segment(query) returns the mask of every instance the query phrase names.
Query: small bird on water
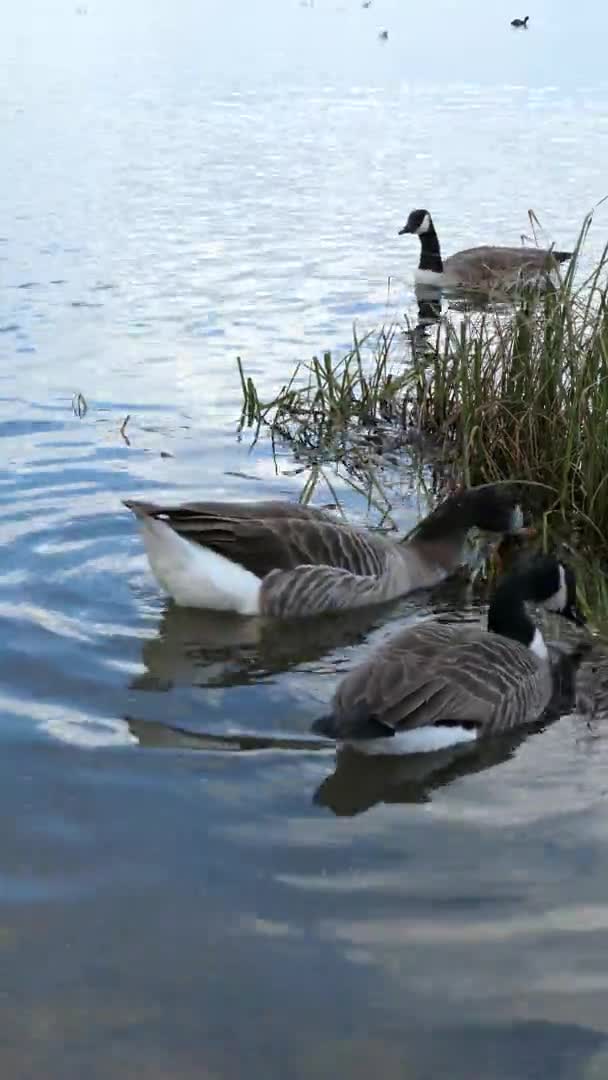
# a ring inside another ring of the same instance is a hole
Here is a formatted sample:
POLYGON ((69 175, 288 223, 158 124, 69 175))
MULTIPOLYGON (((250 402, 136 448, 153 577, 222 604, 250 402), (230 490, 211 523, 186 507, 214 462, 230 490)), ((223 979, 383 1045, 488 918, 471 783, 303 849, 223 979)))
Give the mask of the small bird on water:
POLYGON ((511 26, 517 28, 523 28, 528 29, 527 25, 529 20, 529 16, 526 16, 523 20, 518 18, 511 21, 511 26))
POLYGON ((379 34, 379 39, 382 40, 388 40, 388 31, 386 30, 382 30, 379 34))

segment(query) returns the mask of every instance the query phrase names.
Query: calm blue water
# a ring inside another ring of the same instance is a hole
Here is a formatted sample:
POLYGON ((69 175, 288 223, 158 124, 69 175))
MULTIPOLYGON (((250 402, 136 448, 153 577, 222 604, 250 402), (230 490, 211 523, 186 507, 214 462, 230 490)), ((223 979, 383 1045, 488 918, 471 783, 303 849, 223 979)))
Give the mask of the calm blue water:
MULTIPOLYGON (((414 607, 402 603, 381 628, 361 620, 260 634, 237 620, 175 610, 158 593, 122 497, 297 497, 309 474, 287 452, 235 437, 241 402, 236 355, 268 395, 281 385, 298 359, 349 343, 353 320, 362 332, 413 309, 411 276, 418 252, 396 232, 413 205, 432 209, 446 252, 479 241, 518 243, 531 207, 559 247, 573 244, 584 214, 606 193, 608 146, 607 11, 539 0, 527 11, 447 3, 410 9, 395 0, 316 0, 313 9, 294 1, 91 0, 81 16, 72 0, 4 1, 0 44, 0 668, 0 1073, 10 1079, 270 1080, 383 1076, 384 1080, 602 1080, 608 1073, 607 740, 567 719, 535 737, 493 742, 478 752, 363 764, 313 749, 306 732, 342 673, 414 607), (508 20, 530 12, 530 31, 515 34, 508 20), (78 393, 87 401, 83 417, 71 408, 78 393)), ((414 474, 392 479, 393 520, 405 528, 426 508, 414 474)), ((331 480, 351 516, 364 521, 368 510, 342 476, 331 480)), ((608 212, 601 207, 590 238, 588 260, 604 246, 608 212)), ((456 586, 431 602, 442 607, 467 606, 471 598, 456 586)), ((321 484, 315 501, 333 501, 321 484)))

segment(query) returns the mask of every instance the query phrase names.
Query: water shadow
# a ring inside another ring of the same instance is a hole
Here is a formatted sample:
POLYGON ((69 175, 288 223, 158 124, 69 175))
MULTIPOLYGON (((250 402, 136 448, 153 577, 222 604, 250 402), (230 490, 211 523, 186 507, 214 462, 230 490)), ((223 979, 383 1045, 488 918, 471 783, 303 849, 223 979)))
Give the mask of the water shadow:
POLYGON ((379 804, 417 804, 430 801, 433 792, 467 775, 481 772, 510 760, 523 742, 531 735, 543 731, 547 725, 547 720, 521 728, 507 735, 488 738, 476 744, 464 744, 436 752, 395 757, 391 756, 371 757, 347 748, 337 753, 334 772, 325 779, 315 792, 313 803, 331 810, 336 816, 354 816, 364 813, 379 804))
POLYGON ((245 618, 231 614, 184 608, 169 603, 162 616, 157 635, 143 644, 142 660, 146 670, 132 681, 131 689, 158 691, 169 690, 176 686, 228 687, 251 684, 301 665, 317 662, 335 650, 363 642, 371 631, 398 615, 400 620, 428 610, 430 593, 419 593, 415 599, 318 618, 291 620, 266 620, 259 618, 245 618))
POLYGON ((328 754, 333 753, 334 745, 311 736, 261 734, 244 732, 225 734, 214 732, 199 732, 129 715, 124 718, 131 732, 137 739, 140 745, 147 748, 178 750, 182 749, 207 752, 240 753, 252 753, 268 751, 283 752, 320 752, 328 754))
MULTIPOLYGON (((142 650, 143 673, 136 676, 131 683, 131 689, 165 691, 177 686, 226 687, 252 684, 304 664, 314 664, 336 651, 364 642, 372 631, 385 626, 388 634, 414 617, 433 615, 452 621, 475 618, 471 612, 471 567, 464 566, 448 579, 431 589, 421 589, 389 603, 311 618, 287 620, 247 617, 209 610, 180 607, 169 600, 163 611, 156 636, 145 641, 142 650)), ((477 561, 486 557, 485 550, 480 547, 477 561)))

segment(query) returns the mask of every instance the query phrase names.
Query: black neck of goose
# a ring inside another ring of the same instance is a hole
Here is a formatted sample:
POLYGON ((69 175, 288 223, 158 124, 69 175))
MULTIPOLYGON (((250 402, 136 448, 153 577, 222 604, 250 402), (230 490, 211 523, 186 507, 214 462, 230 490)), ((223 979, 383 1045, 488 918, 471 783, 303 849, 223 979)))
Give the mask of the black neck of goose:
POLYGON ((434 542, 448 537, 457 543, 464 544, 468 532, 476 524, 479 513, 479 489, 472 489, 450 495, 425 518, 419 523, 410 539, 420 542, 434 542))
POLYGON ((469 502, 466 497, 461 494, 449 497, 415 528, 402 542, 405 546, 415 548, 426 558, 441 565, 448 571, 455 569, 462 560, 467 536, 472 524, 469 502))
POLYGON ((526 646, 530 645, 536 632, 536 628, 525 607, 525 601, 531 598, 530 585, 525 574, 517 575, 511 574, 503 579, 497 587, 491 602, 488 615, 488 630, 517 641, 526 646))
POLYGON ((443 265, 438 237, 433 224, 431 223, 430 227, 426 232, 419 234, 421 246, 421 251, 419 265, 419 269, 439 273, 443 273, 443 265))

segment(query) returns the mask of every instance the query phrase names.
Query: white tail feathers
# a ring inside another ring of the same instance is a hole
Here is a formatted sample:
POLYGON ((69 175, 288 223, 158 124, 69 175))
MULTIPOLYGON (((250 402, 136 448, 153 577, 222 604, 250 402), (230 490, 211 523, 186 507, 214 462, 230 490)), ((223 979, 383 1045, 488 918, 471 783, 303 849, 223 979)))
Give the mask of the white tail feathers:
POLYGON ((146 551, 152 571, 161 586, 173 597, 177 604, 233 612, 245 615, 259 614, 260 608, 260 579, 250 571, 209 549, 185 539, 163 520, 149 516, 139 516, 139 522, 146 551))

